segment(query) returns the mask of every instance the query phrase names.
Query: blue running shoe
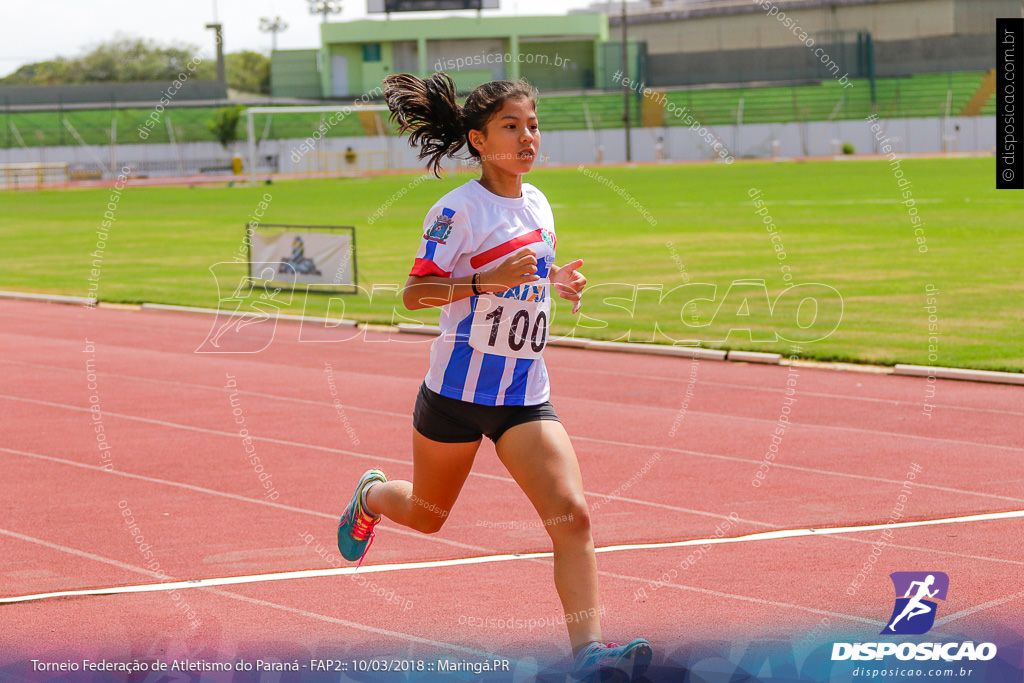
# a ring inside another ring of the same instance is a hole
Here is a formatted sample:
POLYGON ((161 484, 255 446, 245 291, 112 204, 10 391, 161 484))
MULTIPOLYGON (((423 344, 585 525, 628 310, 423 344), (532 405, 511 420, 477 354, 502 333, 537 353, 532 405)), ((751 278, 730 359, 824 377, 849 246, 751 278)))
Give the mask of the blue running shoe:
POLYGON ((370 515, 365 512, 362 505, 362 494, 366 486, 373 482, 386 482, 387 480, 383 472, 374 469, 366 472, 362 475, 350 502, 339 522, 338 531, 338 547, 342 555, 346 560, 353 561, 358 560, 360 566, 372 540, 374 533, 373 528, 381 519, 380 515, 370 515))
POLYGON ((636 639, 623 646, 613 643, 603 644, 595 642, 580 651, 574 660, 573 677, 581 681, 605 683, 611 681, 626 683, 632 681, 644 674, 651 662, 653 651, 650 643, 644 639, 636 639))

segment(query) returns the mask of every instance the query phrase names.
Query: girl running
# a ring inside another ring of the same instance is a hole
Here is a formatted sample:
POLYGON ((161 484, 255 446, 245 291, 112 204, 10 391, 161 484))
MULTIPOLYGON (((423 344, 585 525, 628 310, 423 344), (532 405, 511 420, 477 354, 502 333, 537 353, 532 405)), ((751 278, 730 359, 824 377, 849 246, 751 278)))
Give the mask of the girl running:
POLYGON ((494 81, 477 87, 460 107, 453 81, 440 72, 425 81, 405 73, 385 78, 385 95, 393 118, 437 176, 443 156, 451 157, 464 148, 481 164, 482 175, 444 195, 427 213, 421 244, 402 296, 409 310, 441 306, 440 335, 432 344, 429 370, 417 396, 413 419, 413 481, 390 481, 377 469, 363 474, 338 527, 338 545, 345 559, 362 561, 381 516, 427 534, 440 531, 467 478, 483 435, 492 440, 501 461, 543 519, 553 545, 555 587, 565 614, 577 676, 640 676, 652 658, 651 644, 640 638, 624 646, 601 642, 597 569, 589 517, 578 460, 550 401, 548 378, 541 353, 547 341, 552 287, 578 311, 586 279, 579 271, 581 259, 559 267, 554 263, 556 242, 552 210, 543 193, 521 179, 531 169, 540 148, 535 89, 525 82, 494 81))

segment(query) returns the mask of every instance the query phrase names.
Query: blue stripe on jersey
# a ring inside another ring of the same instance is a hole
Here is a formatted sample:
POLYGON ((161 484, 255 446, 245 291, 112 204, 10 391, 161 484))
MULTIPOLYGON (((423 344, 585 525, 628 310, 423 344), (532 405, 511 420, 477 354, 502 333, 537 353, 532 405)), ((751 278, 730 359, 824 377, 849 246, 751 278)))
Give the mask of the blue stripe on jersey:
POLYGON ((462 401, 462 396, 465 385, 473 350, 469 343, 475 309, 479 297, 473 295, 470 299, 470 313, 458 323, 455 336, 452 352, 445 370, 440 394, 462 401))
POLYGON ((506 357, 496 354, 483 354, 474 396, 473 403, 495 406, 500 387, 501 379, 504 373, 506 357))
POLYGON ((515 366, 511 383, 505 391, 504 400, 504 405, 524 405, 529 372, 535 359, 518 359, 515 366))
POLYGON ((426 246, 424 256, 423 258, 433 261, 435 256, 435 252, 437 247, 437 242, 428 240, 426 246))

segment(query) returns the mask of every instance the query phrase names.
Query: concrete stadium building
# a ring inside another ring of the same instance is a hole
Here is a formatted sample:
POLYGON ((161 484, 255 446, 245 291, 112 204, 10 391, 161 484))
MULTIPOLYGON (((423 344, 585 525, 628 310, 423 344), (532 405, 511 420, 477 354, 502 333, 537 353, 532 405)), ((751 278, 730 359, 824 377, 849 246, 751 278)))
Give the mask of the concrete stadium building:
MULTIPOLYGON (((645 47, 647 80, 651 85, 664 86, 704 83, 743 83, 759 81, 786 81, 829 77, 814 50, 819 48, 853 77, 868 77, 866 70, 873 67, 873 75, 881 78, 927 73, 962 71, 986 71, 995 67, 995 18, 1024 16, 1024 3, 1020 0, 708 0, 700 1, 642 0, 627 5, 627 33, 645 47)), ((586 10, 608 13, 612 38, 617 38, 621 29, 621 3, 596 3, 586 10)))
MULTIPOLYGON (((666 87, 702 84, 812 81, 847 74, 852 78, 908 76, 913 74, 962 71, 987 71, 995 66, 993 36, 996 17, 1022 17, 1023 0, 638 0, 627 3, 630 73, 651 86, 666 87)), ((613 1, 570 12, 567 16, 410 18, 329 23, 322 25, 321 45, 316 49, 275 51, 272 57, 272 89, 274 96, 313 99, 341 99, 371 92, 386 73, 406 71, 426 76, 438 69, 448 71, 463 91, 487 80, 524 76, 545 90, 615 89, 612 74, 621 67, 621 3, 613 1)))

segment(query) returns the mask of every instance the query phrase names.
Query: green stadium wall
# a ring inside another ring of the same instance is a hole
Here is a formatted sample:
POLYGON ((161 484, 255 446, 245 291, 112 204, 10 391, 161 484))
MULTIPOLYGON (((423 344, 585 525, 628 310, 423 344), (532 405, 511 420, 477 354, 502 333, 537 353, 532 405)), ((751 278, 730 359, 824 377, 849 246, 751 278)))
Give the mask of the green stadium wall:
POLYGON ((318 70, 318 50, 314 49, 307 50, 280 50, 272 52, 271 59, 271 90, 275 97, 311 98, 316 99, 321 98, 321 86, 318 70))
POLYGON ((322 24, 320 50, 275 51, 272 56, 272 93, 274 97, 350 98, 373 93, 386 74, 405 71, 426 77, 438 70, 448 72, 463 93, 493 78, 526 78, 545 90, 584 90, 606 81, 600 46, 608 40, 608 19, 603 13, 563 16, 503 17, 450 17, 430 19, 364 20, 322 24), (310 56, 319 53, 319 62, 310 56))

